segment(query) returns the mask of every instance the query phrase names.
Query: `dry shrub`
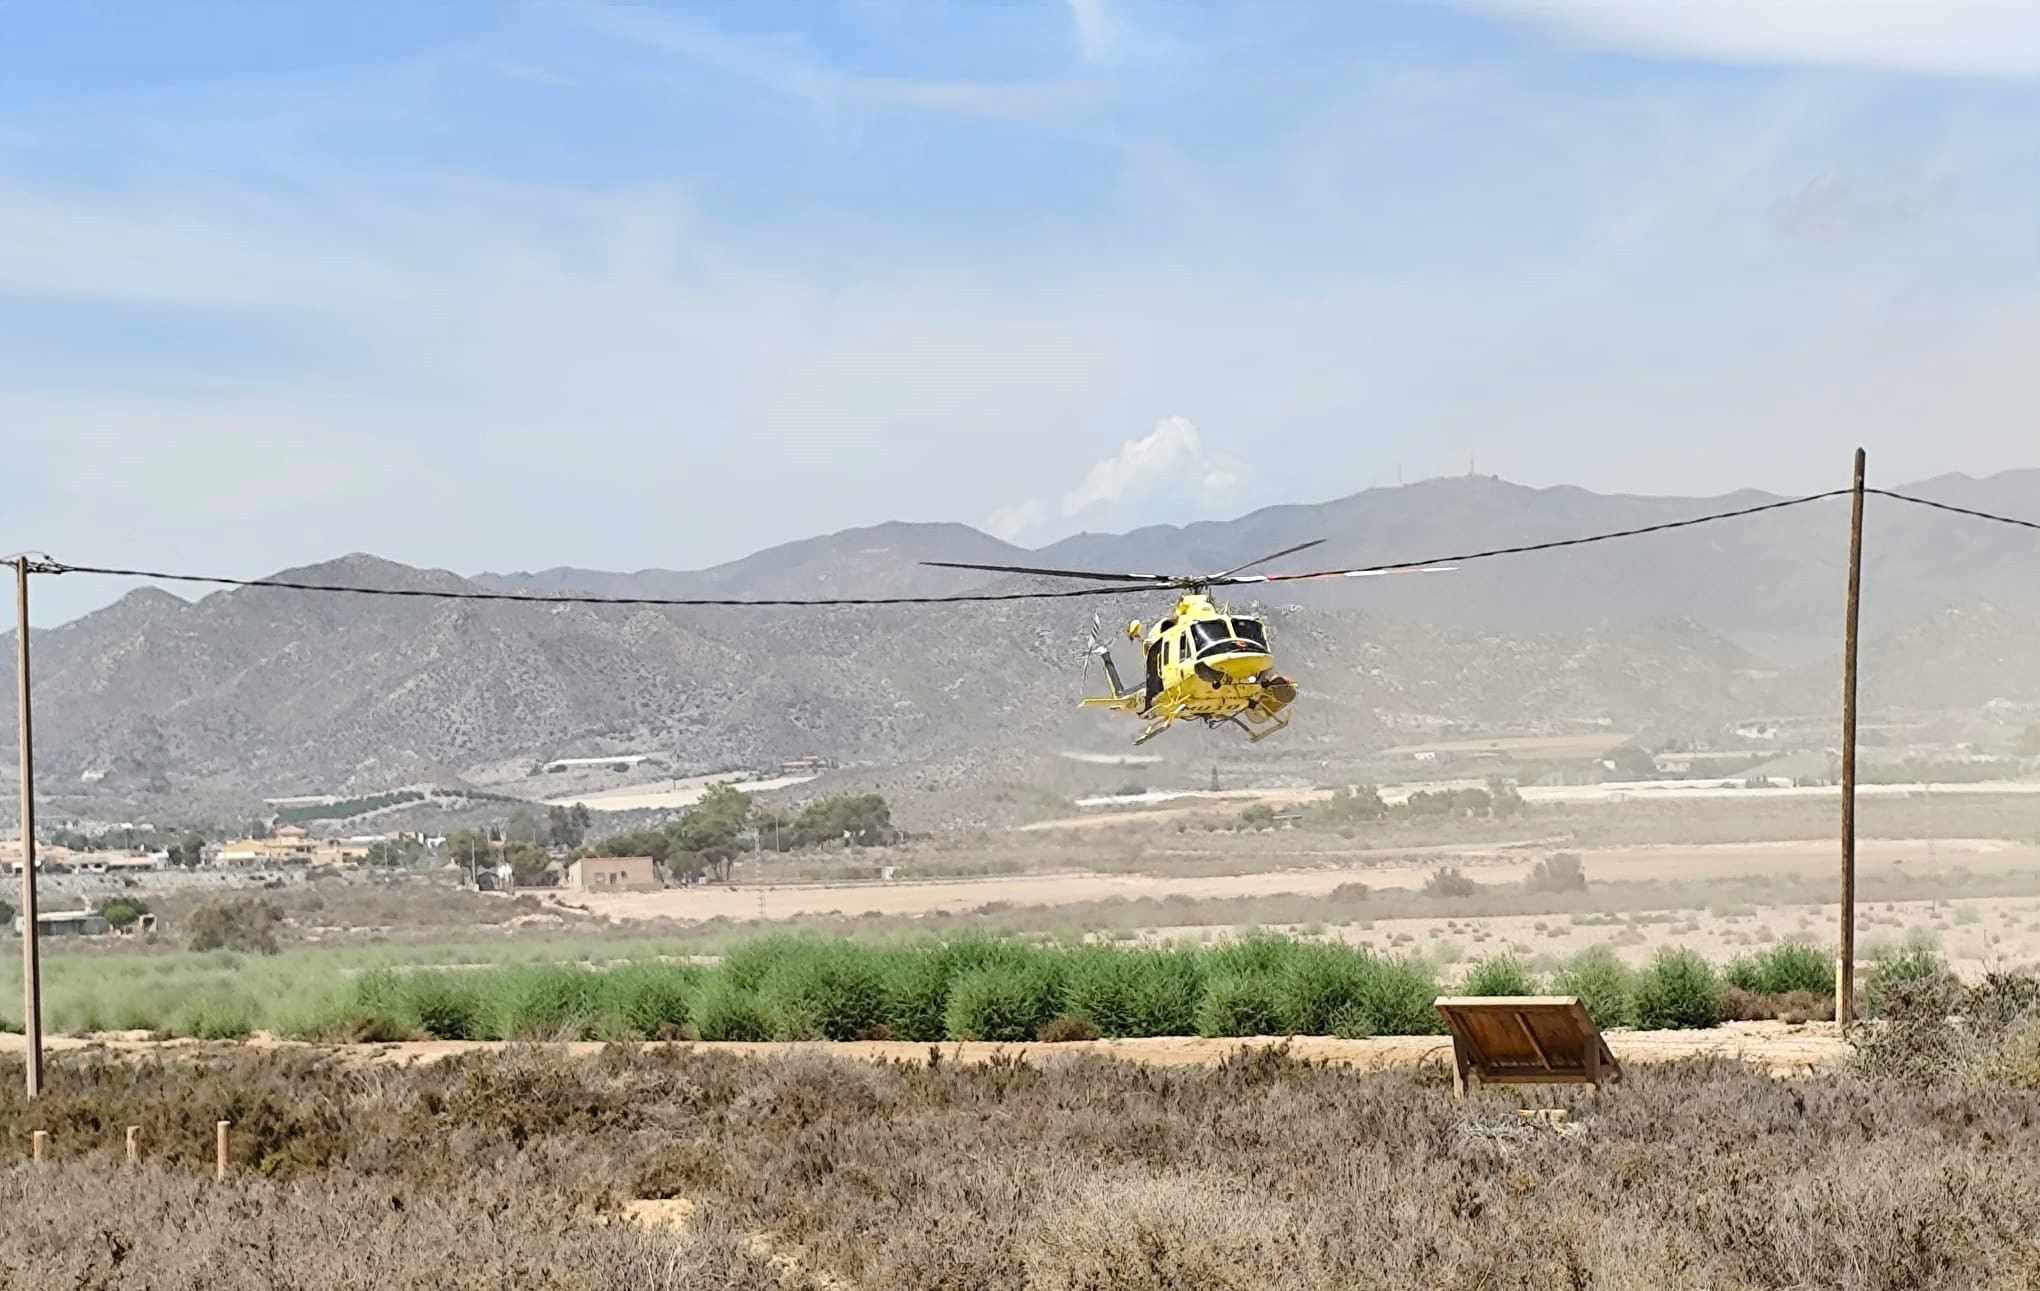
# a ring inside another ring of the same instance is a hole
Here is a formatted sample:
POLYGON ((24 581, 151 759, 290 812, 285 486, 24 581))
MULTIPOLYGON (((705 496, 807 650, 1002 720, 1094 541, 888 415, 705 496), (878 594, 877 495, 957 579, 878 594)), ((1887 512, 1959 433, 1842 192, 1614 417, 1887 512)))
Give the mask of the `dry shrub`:
POLYGON ((1722 1060, 1640 1065, 1598 1101, 1571 1100, 1573 1135, 1522 1124, 1511 1092, 1491 1088, 1460 1104, 1434 1073, 1349 1071, 1256 1049, 1209 1068, 1143 1068, 1070 1052, 1039 1063, 862 1065, 808 1053, 754 1061, 714 1053, 613 1047, 581 1061, 534 1047, 407 1068, 357 1068, 290 1053, 196 1051, 142 1064, 58 1055, 43 1101, 19 1097, 19 1063, 0 1062, 0 1143, 51 1130, 55 1162, 0 1168, 0 1287, 243 1288, 763 1287, 821 1282, 878 1291, 929 1287, 1110 1288, 1261 1287, 1679 1289, 1792 1286, 1829 1291, 2030 1286, 2040 1219, 2040 1093, 1952 1079, 1926 1089, 1846 1075, 1784 1082, 1722 1060), (597 1223, 631 1198, 690 1198, 698 1233, 676 1244, 597 1223), (236 1178, 218 1188, 207 1178, 213 1119, 236 1120, 236 1178), (745 1244, 765 1233, 802 1271, 782 1282, 745 1244), (142 1123, 149 1166, 120 1168, 120 1126, 142 1123))
POLYGON ((1834 1000, 1831 996, 1803 990, 1774 993, 1754 992, 1730 985, 1722 993, 1724 1019, 1731 1021, 1752 1021, 1775 1020, 1796 1024, 1818 1021, 1832 1021, 1834 1017, 1834 1000))
POLYGON ((278 953, 277 930, 283 920, 282 910, 273 900, 259 895, 215 898, 197 906, 185 919, 189 949, 198 952, 221 950, 267 954, 278 953))
POLYGON ((1030 1291, 1112 1291, 1159 1287, 1192 1287, 1214 1291, 1248 1291, 1261 1285, 1258 1272, 1267 1245, 1296 1228, 1285 1206, 1252 1195, 1223 1175, 1131 1168, 1102 1175, 1067 1170, 1048 1184, 1047 1195, 1054 1199, 1035 1217, 1020 1256, 1030 1291))
POLYGON ((1060 1043, 1093 1041, 1102 1037, 1099 1028, 1081 1015, 1063 1014, 1053 1019, 1041 1027, 1037 1038, 1044 1043, 1060 1043))

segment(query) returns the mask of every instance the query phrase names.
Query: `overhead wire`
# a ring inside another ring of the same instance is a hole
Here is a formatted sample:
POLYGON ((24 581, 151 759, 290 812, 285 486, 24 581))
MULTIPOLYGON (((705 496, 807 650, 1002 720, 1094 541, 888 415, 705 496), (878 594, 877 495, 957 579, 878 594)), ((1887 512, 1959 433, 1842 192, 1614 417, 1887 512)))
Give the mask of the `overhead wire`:
POLYGON ((2007 525, 2036 530, 2040 530, 2040 522, 2012 517, 1937 501, 1879 488, 1866 488, 1864 492, 1916 505, 2007 525))
MULTIPOLYGON (((575 593, 555 594, 464 589, 402 588, 321 583, 275 578, 242 579, 223 576, 75 564, 52 560, 31 568, 32 572, 57 575, 72 574, 134 578, 149 581, 437 600, 507 602, 553 605, 627 606, 669 608, 786 608, 1006 602, 1152 593, 1177 585, 1173 579, 1106 587, 856 598, 688 598, 637 596, 617 597, 575 593)), ((1799 506, 1850 493, 1844 488, 1688 518, 1614 531, 1475 551, 1447 557, 1392 562, 1355 569, 1291 575, 1237 575, 1215 581, 1213 585, 1244 585, 1385 573, 1573 547, 1667 531, 1799 506)))

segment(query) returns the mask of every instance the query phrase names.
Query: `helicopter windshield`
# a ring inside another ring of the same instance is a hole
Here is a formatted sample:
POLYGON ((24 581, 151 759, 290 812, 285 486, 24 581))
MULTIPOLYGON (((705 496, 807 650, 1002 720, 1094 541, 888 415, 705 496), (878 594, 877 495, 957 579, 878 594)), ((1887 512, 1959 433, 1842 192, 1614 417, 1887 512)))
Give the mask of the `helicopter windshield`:
POLYGON ((1252 619, 1213 619, 1193 623, 1190 628, 1190 636, 1197 655, 1238 651, 1245 648, 1266 651, 1266 640, 1263 625, 1252 619))

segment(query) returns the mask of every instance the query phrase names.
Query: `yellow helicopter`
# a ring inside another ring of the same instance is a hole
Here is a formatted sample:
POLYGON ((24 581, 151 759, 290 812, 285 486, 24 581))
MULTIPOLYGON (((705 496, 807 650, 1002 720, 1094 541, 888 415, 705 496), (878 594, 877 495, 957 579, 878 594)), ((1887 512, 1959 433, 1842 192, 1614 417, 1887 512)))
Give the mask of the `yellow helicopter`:
POLYGON ((1320 545, 1320 539, 1293 546, 1217 574, 1201 576, 1114 573, 936 561, 922 563, 942 567, 1131 584, 1118 590, 1130 592, 1175 588, 1183 593, 1170 612, 1144 630, 1140 619, 1129 623, 1125 635, 1144 645, 1145 673, 1142 686, 1126 688, 1094 614, 1089 651, 1100 658, 1112 694, 1082 699, 1081 705, 1130 714, 1148 720, 1133 744, 1143 745, 1180 719, 1201 719, 1209 727, 1229 722, 1240 727, 1255 744, 1290 725, 1289 708, 1298 694, 1296 682, 1274 671, 1268 623, 1262 615, 1236 612, 1213 601, 1209 588, 1332 578, 1370 577, 1394 573, 1447 572, 1452 566, 1413 566, 1291 574, 1245 574, 1245 570, 1320 545))

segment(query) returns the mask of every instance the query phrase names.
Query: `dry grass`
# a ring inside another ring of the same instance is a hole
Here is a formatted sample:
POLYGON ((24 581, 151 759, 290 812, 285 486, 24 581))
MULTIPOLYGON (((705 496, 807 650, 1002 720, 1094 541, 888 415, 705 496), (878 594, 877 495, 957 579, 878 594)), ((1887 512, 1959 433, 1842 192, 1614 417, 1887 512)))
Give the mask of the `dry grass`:
POLYGON ((1049 1064, 853 1066, 806 1054, 749 1062, 718 1055, 617 1050, 577 1063, 536 1051, 366 1072, 307 1056, 232 1054, 162 1063, 66 1061, 53 1072, 51 1095, 32 1109, 18 1099, 18 1070, 0 1070, 0 1133, 18 1154, 32 1127, 52 1131, 56 1161, 0 1168, 0 1285, 27 1287, 533 1287, 1180 1288, 1820 1288, 1834 1291, 2040 1286, 2040 1094, 1962 1082, 1915 1087, 1839 1077, 1781 1083, 1728 1063, 1687 1062, 1638 1070, 1596 1104, 1575 1103, 1570 1134, 1523 1123, 1502 1090, 1457 1105, 1440 1071, 1353 1074, 1264 1053, 1212 1069, 1151 1070, 1087 1058, 1049 1064), (601 1223, 632 1199, 680 1196, 699 1203, 682 1237, 601 1223), (205 1179, 213 1119, 236 1120, 237 1176, 222 1187, 205 1179), (155 1161, 132 1174, 116 1162, 121 1125, 140 1122, 155 1161), (762 1254, 761 1233, 793 1262, 775 1270, 762 1254))

